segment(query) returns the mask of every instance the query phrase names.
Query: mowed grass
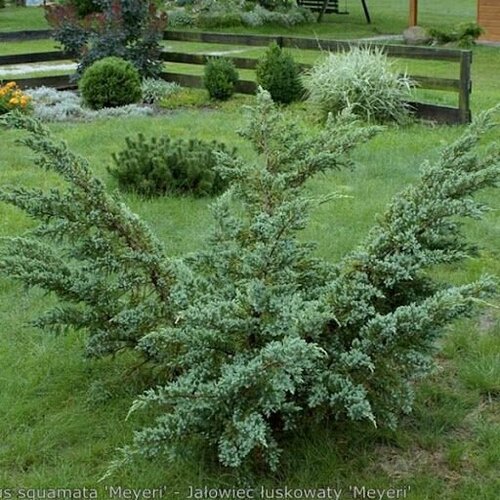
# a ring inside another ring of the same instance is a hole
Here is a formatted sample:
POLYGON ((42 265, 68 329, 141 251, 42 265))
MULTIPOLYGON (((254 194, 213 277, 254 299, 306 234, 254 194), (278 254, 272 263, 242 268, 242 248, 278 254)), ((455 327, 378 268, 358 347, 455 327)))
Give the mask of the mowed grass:
MULTIPOLYGON (((407 27, 408 19, 408 2, 404 0, 387 0, 367 1, 373 24, 367 24, 361 2, 357 0, 340 0, 339 4, 342 11, 348 10, 349 15, 326 15, 322 23, 315 23, 308 25, 288 28, 272 26, 266 26, 254 29, 253 31, 266 34, 279 32, 287 34, 327 36, 333 38, 339 37, 350 38, 388 34, 399 34, 407 27)), ((462 22, 471 22, 475 20, 477 7, 476 0, 449 0, 437 2, 433 0, 419 0, 419 24, 428 27, 451 27, 462 22)), ((42 7, 30 8, 24 8, 11 5, 4 9, 0 9, 0 31, 11 31, 35 29, 48 29, 49 27, 44 17, 44 11, 42 7)), ((246 28, 231 27, 222 31, 238 32, 245 31, 246 28)))
MULTIPOLYGON (((138 488, 166 486, 166 498, 187 498, 189 487, 222 486, 317 488, 327 486, 343 488, 347 499, 350 485, 378 488, 407 488, 408 499, 497 499, 500 434, 499 373, 500 327, 498 309, 486 306, 477 318, 455 324, 443 340, 435 374, 418 386, 415 413, 404 419, 396 432, 356 425, 345 427, 332 423, 321 428, 310 428, 305 435, 291 436, 286 445, 283 464, 278 473, 249 478, 218 467, 206 450, 173 464, 141 461, 101 483, 97 482, 116 453, 115 449, 130 441, 134 430, 146 422, 143 416, 124 421, 133 397, 148 385, 148 374, 134 371, 134 361, 127 356, 97 361, 83 359, 84 334, 76 332, 61 336, 33 329, 28 323, 53 302, 52 298, 35 291, 28 292, 3 277, 0 281, 0 444, 0 482, 4 488, 95 487, 106 494, 106 486, 117 485, 138 488)), ((317 254, 335 262, 362 241, 377 215, 395 193, 417 179, 419 165, 425 158, 436 159, 443 144, 459 136, 461 127, 430 127, 418 124, 403 128, 390 127, 369 143, 359 147, 354 154, 357 164, 355 171, 333 172, 312 181, 307 188, 315 196, 335 191, 349 196, 316 209, 302 238, 318 242, 317 254)), ((252 101, 251 97, 239 97, 216 109, 174 111, 158 117, 98 121, 91 124, 62 124, 50 126, 56 136, 64 138, 73 150, 89 158, 93 169, 111 190, 115 188, 105 169, 111 154, 123 146, 125 137, 139 132, 222 140, 237 146, 241 154, 252 161, 253 153, 235 132, 242 123, 241 105, 252 101)), ((158 233, 170 255, 180 255, 201 247, 210 230, 210 199, 164 198, 146 202, 134 196, 125 196, 127 203, 158 233)), ((482 247, 480 254, 457 267, 434 270, 444 279, 460 282, 476 279, 482 273, 500 274, 500 223, 498 193, 484 192, 482 198, 496 209, 482 221, 466 224, 466 233, 482 247)), ((59 178, 33 168, 29 153, 14 144, 19 133, 2 131, 0 155, 0 183, 47 188, 60 184, 59 178)), ((0 236, 23 234, 32 223, 15 209, 2 205, 0 209, 0 236)), ((288 111, 309 120, 301 105, 288 111)))
POLYGON ((0 9, 0 32, 7 32, 27 30, 35 30, 50 29, 45 18, 43 7, 23 7, 15 6, 12 0, 6 8, 0 9))
MULTIPOLYGON (((129 356, 94 361, 83 358, 84 333, 74 332, 60 336, 34 329, 28 323, 55 301, 38 291, 28 291, 5 278, 0 278, 0 488, 69 488, 96 487, 108 499, 108 485, 136 488, 165 487, 163 499, 186 499, 190 487, 216 487, 318 488, 328 486, 344 489, 342 498, 352 498, 349 486, 404 489, 408 499, 497 500, 500 487, 500 313, 498 300, 483 308, 475 318, 454 324, 440 343, 435 373, 418 386, 414 414, 404 418, 396 431, 356 425, 344 426, 331 422, 321 428, 313 427, 302 435, 290 436, 279 472, 251 478, 220 468, 204 448, 172 465, 162 461, 141 461, 98 484, 117 448, 131 442, 133 431, 148 421, 142 414, 125 421, 131 402, 150 382, 148 374, 134 369, 135 361, 129 356)), ((434 127, 418 123, 404 128, 388 127, 383 133, 354 152, 357 166, 353 171, 332 172, 311 181, 307 187, 314 196, 335 192, 348 195, 315 209, 302 239, 317 241, 317 254, 335 262, 361 242, 393 194, 417 179, 421 161, 436 159, 441 147, 461 134, 463 127, 434 127)), ((254 153, 235 131, 243 124, 242 107, 254 98, 238 96, 224 105, 201 109, 178 109, 153 118, 109 119, 94 122, 50 125, 55 135, 66 140, 72 149, 88 158, 95 172, 111 190, 116 189, 106 170, 111 154, 123 147, 125 138, 138 133, 216 139, 235 146, 251 162, 254 153)), ((127 195, 124 200, 151 226, 165 244, 168 254, 177 256, 201 247, 210 231, 210 199, 166 198, 147 201, 127 195)), ((481 221, 465 222, 465 233, 481 247, 478 255, 459 265, 431 270, 439 278, 459 283, 472 280, 484 273, 500 275, 500 206, 498 192, 490 190, 480 197, 494 209, 481 221)), ((406 23, 407 1, 381 0, 370 6, 375 24, 366 26, 357 1, 349 0, 350 16, 328 16, 327 23, 296 31, 305 35, 315 34, 330 37, 400 32, 406 23)), ((30 153, 14 143, 19 133, 0 131, 0 187, 8 184, 45 188, 63 185, 55 175, 33 168, 30 153)), ((472 106, 475 112, 499 103, 500 49, 480 47, 474 49, 472 106)), ((439 2, 419 0, 423 24, 452 24, 474 18, 475 1, 439 2)), ((20 211, 0 204, 0 237, 24 234, 33 224, 20 211)), ((0 53, 22 53, 33 49, 50 50, 52 42, 23 42, 19 44, 0 44, 0 53)), ((307 108, 301 103, 288 110, 312 127, 307 108)), ((401 67, 423 74, 427 63, 401 61, 401 67)), ((454 75, 456 66, 442 64, 431 69, 440 76, 454 75)), ((295 54, 306 63, 317 53, 295 54)), ((30 14, 38 9, 22 9, 26 26, 30 14)), ((249 48, 248 57, 257 57, 261 49, 249 48)), ((211 47, 190 45, 193 51, 208 51, 211 47)), ((499 140, 498 131, 486 140, 499 140)))

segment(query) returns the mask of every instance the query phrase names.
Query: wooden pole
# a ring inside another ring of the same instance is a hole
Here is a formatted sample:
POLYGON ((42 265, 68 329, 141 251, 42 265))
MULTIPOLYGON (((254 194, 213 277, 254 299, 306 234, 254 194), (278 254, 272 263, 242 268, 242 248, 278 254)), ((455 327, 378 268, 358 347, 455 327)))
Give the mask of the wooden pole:
POLYGON ((461 123, 469 123, 471 120, 470 101, 471 87, 471 75, 472 53, 471 51, 462 51, 460 63, 460 78, 459 101, 459 110, 461 123))
POLYGON ((416 26, 418 23, 418 0, 410 0, 409 5, 409 26, 416 26))

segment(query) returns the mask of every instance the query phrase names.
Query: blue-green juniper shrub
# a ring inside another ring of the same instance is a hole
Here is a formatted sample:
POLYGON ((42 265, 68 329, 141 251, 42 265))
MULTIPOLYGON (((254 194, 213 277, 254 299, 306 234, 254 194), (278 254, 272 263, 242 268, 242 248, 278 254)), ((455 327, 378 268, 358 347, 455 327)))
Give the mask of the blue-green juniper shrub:
MULTIPOLYGON (((219 153, 219 171, 231 187, 213 204, 214 228, 203 249, 173 262, 150 233, 124 206, 105 193, 101 183, 93 178, 86 163, 50 137, 47 131, 28 117, 14 115, 2 121, 28 130, 30 136, 23 142, 42 155, 39 164, 62 174, 70 183, 69 194, 11 189, 2 191, 1 199, 20 207, 43 222, 33 235, 7 240, 0 263, 3 271, 27 284, 56 292, 72 311, 86 306, 86 316, 56 315, 58 322, 87 328, 94 345, 101 340, 95 332, 118 321, 137 350, 161 368, 157 383, 134 401, 130 414, 148 407, 158 415, 149 427, 139 430, 110 470, 137 455, 163 455, 172 460, 194 439, 215 450, 222 465, 239 468, 263 462, 273 469, 278 468, 283 438, 314 420, 329 418, 371 422, 378 426, 394 426, 400 413, 411 411, 414 383, 430 369, 437 339, 452 320, 471 313, 476 303, 494 292, 494 283, 488 276, 461 286, 438 282, 429 272, 435 265, 459 262, 473 251, 460 232, 460 217, 480 218, 488 208, 472 197, 483 188, 496 186, 500 178, 500 153, 497 145, 479 155, 477 149, 481 135, 492 126, 491 113, 479 116, 456 142, 444 149, 436 163, 425 163, 420 180, 395 197, 361 246, 335 265, 315 256, 313 244, 298 239, 312 207, 327 200, 308 197, 305 182, 322 172, 353 166, 348 154, 356 144, 368 140, 378 129, 360 127, 350 116, 330 117, 324 129, 312 134, 277 111, 268 93, 259 92, 257 106, 249 111, 249 123, 242 133, 259 155, 255 162, 246 162, 223 152, 219 153), (117 290, 116 273, 126 273, 127 292, 117 290), (86 297, 98 294, 100 301, 89 303, 86 297), (90 221, 98 229, 90 232, 90 221)), ((112 328, 102 336, 106 352, 110 339, 121 335, 112 328)))
POLYGON ((65 181, 67 188, 45 191, 20 187, 3 188, 0 192, 0 200, 15 205, 40 223, 37 227, 24 236, 10 239, 0 254, 0 269, 30 287, 38 287, 58 297, 61 303, 36 320, 36 325, 54 330, 84 329, 88 332, 87 355, 100 356, 135 347, 139 339, 157 328, 166 324, 173 318, 170 303, 170 289, 175 277, 170 261, 165 255, 162 245, 142 221, 114 196, 107 193, 104 184, 93 175, 87 161, 69 151, 65 143, 54 140, 48 130, 35 120, 12 115, 7 118, 9 126, 23 129, 29 134, 19 141, 37 154, 36 165, 43 169, 54 171, 65 181))

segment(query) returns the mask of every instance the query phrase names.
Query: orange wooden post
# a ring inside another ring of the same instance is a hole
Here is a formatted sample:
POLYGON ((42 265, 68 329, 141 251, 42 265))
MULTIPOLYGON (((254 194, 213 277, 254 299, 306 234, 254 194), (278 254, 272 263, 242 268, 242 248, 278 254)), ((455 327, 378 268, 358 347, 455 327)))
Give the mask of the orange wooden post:
POLYGON ((418 0, 410 0, 409 5, 409 26, 416 26, 418 23, 418 0))

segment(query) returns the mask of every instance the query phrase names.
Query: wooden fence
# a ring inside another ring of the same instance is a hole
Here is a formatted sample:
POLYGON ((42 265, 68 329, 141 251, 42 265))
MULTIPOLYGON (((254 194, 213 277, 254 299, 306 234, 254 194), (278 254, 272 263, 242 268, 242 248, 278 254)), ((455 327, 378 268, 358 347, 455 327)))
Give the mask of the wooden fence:
MULTIPOLYGON (((444 78, 420 75, 408 75, 417 83, 419 88, 434 90, 453 92, 458 94, 458 106, 454 107, 428 103, 416 102, 410 103, 418 116, 442 123, 468 123, 471 119, 470 105, 472 52, 464 50, 396 45, 369 44, 369 47, 381 47, 388 57, 457 63, 459 67, 457 78, 444 78)), ((231 44, 243 46, 267 46, 274 41, 281 47, 307 50, 322 50, 334 52, 344 51, 359 43, 345 41, 279 36, 167 31, 164 36, 166 41, 199 42, 214 44, 231 44)), ((67 54, 55 51, 47 52, 6 56, 0 56, 0 65, 58 61, 70 59, 67 54)), ((16 80, 22 88, 45 85, 60 88, 71 87, 68 75, 64 76, 42 77, 16 80)), ((162 54, 162 59, 167 62, 200 65, 205 64, 209 56, 201 54, 192 54, 165 50, 162 54)), ((181 73, 167 72, 162 73, 162 78, 190 87, 203 87, 203 76, 181 73)), ((252 58, 231 57, 236 67, 242 69, 255 69, 258 59, 252 58)), ((256 82, 248 80, 239 80, 237 87, 237 92, 253 94, 256 89, 256 82)))
MULTIPOLYGON (((410 103, 420 117, 426 118, 445 123, 467 123, 471 121, 470 96, 472 89, 471 75, 472 51, 465 50, 397 45, 369 44, 369 47, 377 47, 382 48, 388 57, 406 59, 417 59, 429 61, 444 61, 459 64, 458 78, 441 78, 432 76, 416 75, 408 76, 418 84, 419 88, 432 90, 449 91, 458 93, 458 106, 454 107, 418 102, 410 103)), ((351 46, 361 45, 368 46, 366 42, 356 42, 296 37, 195 32, 167 31, 164 36, 164 40, 175 41, 222 44, 231 44, 243 46, 266 46, 275 41, 280 47, 294 49, 339 52, 349 50, 351 46)), ((164 61, 192 64, 205 64, 207 57, 199 55, 170 52, 166 52, 162 54, 164 61)), ((239 69, 255 69, 256 59, 231 58, 239 69)), ((166 73, 163 78, 182 83, 184 75, 166 73)), ((201 79, 197 82, 190 77, 190 81, 197 86, 203 85, 201 79)), ((250 82, 240 82, 245 87, 251 88, 250 82)))

